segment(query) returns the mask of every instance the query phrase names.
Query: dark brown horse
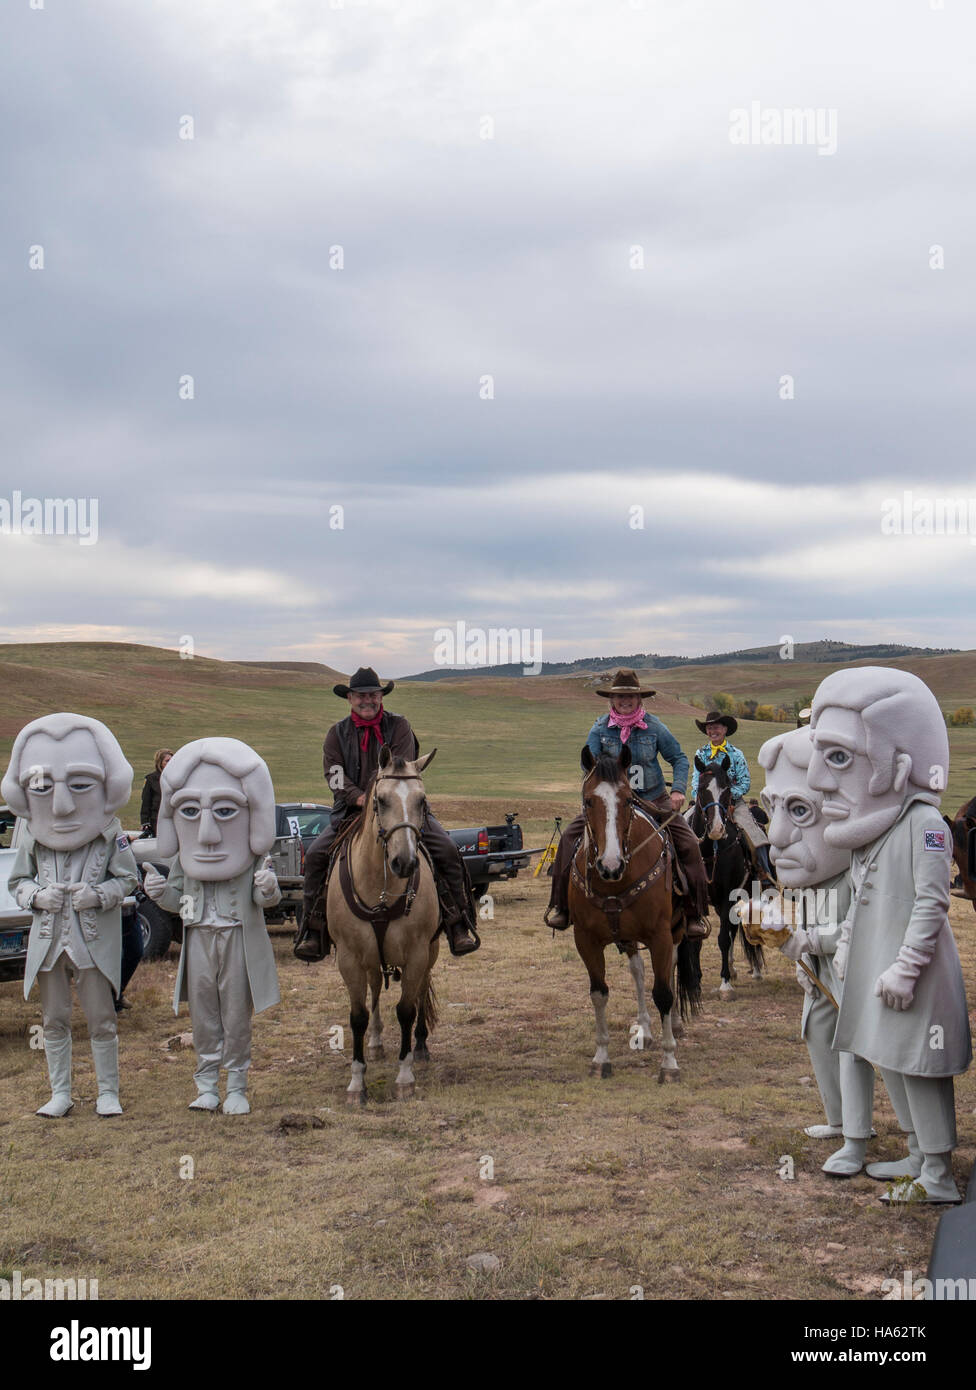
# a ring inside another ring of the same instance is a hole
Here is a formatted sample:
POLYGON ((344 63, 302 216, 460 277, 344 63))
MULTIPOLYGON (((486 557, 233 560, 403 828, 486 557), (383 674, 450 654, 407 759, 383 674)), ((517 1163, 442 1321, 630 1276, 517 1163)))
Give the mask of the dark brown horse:
POLYGON ((682 1018, 701 1008, 697 974, 684 934, 684 919, 671 900, 671 848, 653 814, 634 797, 628 778, 631 756, 625 745, 617 759, 607 753, 596 759, 586 746, 582 751, 585 833, 573 861, 569 890, 569 907, 577 950, 587 970, 596 1023, 596 1052, 591 1064, 591 1075, 611 1076, 607 1014, 609 990, 606 982, 605 951, 610 944, 627 954, 638 997, 637 1047, 650 1040, 650 1020, 644 996, 644 969, 640 947, 649 949, 654 979, 652 996, 662 1021, 662 1056, 658 1081, 679 1080, 672 1015, 675 1005, 674 980, 677 975, 677 1004, 682 1018))
POLYGON ((960 884, 964 895, 972 901, 976 911, 976 796, 960 808, 954 819, 944 817, 952 832, 953 857, 959 872, 960 884))
MULTIPOLYGON (((699 840, 707 877, 710 900, 720 922, 718 941, 721 957, 721 982, 718 994, 729 1001, 736 996, 732 981, 737 977, 733 961, 735 941, 738 925, 739 896, 749 878, 750 856, 732 816, 731 759, 723 753, 707 763, 696 754, 695 765, 698 775, 697 795, 690 817, 691 828, 699 840)), ((743 946, 753 979, 760 979, 765 961, 762 947, 753 944, 743 935, 743 946)))

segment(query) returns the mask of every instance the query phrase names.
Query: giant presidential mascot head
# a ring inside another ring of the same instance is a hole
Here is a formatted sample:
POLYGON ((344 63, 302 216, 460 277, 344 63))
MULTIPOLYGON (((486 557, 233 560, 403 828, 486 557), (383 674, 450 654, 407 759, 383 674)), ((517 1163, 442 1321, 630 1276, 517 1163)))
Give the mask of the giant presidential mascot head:
POLYGON ((233 738, 211 737, 189 742, 176 752, 160 775, 161 803, 157 824, 157 843, 161 857, 178 855, 185 874, 203 882, 233 879, 253 866, 255 859, 267 854, 275 839, 275 800, 271 775, 263 759, 248 745, 233 738))
POLYGON ((778 882, 788 889, 813 886, 835 878, 850 866, 850 851, 842 846, 827 843, 825 833, 828 823, 823 816, 823 794, 809 787, 807 774, 813 753, 812 732, 805 726, 770 738, 760 748, 758 758, 767 775, 761 800, 770 817, 768 831, 771 847, 770 853, 778 882))
POLYGON ((0 793, 15 813, 27 819, 33 839, 52 850, 68 852, 82 848, 104 832, 131 795, 133 771, 113 733, 99 720, 72 713, 58 713, 40 717, 24 727, 15 739, 8 768, 0 784, 0 793))
POLYGON ((822 794, 826 844, 851 850, 871 843, 894 824, 907 800, 923 800, 938 806, 947 781, 950 751, 944 717, 934 695, 919 677, 901 670, 863 666, 835 672, 820 683, 813 700, 811 722, 813 750, 808 771, 809 786, 822 794))

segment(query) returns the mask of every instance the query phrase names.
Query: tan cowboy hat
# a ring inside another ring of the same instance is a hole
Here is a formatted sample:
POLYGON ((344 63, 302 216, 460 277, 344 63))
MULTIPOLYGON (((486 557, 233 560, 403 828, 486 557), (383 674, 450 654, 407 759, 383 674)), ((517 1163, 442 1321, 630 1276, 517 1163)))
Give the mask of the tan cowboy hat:
POLYGON ((611 686, 602 688, 597 687, 595 692, 598 696, 609 697, 616 695, 623 695, 652 696, 657 693, 655 689, 642 687, 635 671, 629 668, 618 668, 612 678, 611 686))
POLYGON ((336 684, 333 688, 335 694, 341 698, 346 698, 350 691, 367 692, 379 692, 383 695, 389 694, 394 687, 394 682, 390 681, 383 686, 373 668, 360 668, 351 677, 348 685, 342 683, 336 684))

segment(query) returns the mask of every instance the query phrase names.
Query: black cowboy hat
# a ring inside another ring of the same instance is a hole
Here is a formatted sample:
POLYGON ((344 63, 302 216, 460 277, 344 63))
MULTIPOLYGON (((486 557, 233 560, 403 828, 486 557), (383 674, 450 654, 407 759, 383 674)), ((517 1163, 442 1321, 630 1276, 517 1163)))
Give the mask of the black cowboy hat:
POLYGON ((394 688, 394 681, 389 681, 386 685, 382 685, 374 668, 359 668, 350 678, 348 685, 342 683, 336 684, 333 688, 335 694, 341 698, 346 698, 351 691, 363 693, 373 691, 379 692, 384 696, 389 694, 394 688))
POLYGON ((711 711, 706 716, 704 721, 695 720, 698 728, 705 734, 708 723, 720 723, 725 726, 727 738, 736 732, 738 725, 734 716, 723 714, 717 711, 711 711))
POLYGON ((635 671, 629 668, 618 668, 612 678, 612 684, 608 687, 597 687, 595 691, 597 695, 609 698, 614 695, 625 695, 652 696, 656 693, 655 689, 642 687, 635 671))

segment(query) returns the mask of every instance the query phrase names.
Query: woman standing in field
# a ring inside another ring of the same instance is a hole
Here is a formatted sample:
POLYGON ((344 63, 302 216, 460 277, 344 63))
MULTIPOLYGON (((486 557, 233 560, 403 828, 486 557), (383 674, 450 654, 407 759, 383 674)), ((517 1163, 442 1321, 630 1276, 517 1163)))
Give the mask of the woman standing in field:
MULTIPOLYGON (((687 937, 700 940, 709 934, 707 919, 709 904, 706 875, 697 840, 680 812, 685 800, 689 763, 677 740, 665 724, 644 708, 642 700, 657 693, 653 689, 641 687, 637 674, 629 668, 619 668, 608 688, 597 688, 596 695, 610 699, 610 712, 595 721, 587 737, 587 746, 596 758, 605 753, 617 758, 625 746, 631 754, 630 780, 636 796, 656 818, 671 817, 669 825, 675 850, 687 876, 690 893, 686 914, 687 937), (672 766, 672 791, 668 796, 658 755, 672 766)), ((585 818, 582 812, 563 831, 553 867, 550 902, 543 920, 556 931, 569 927, 568 886, 572 861, 584 830, 585 818)))
POLYGON ((160 783, 160 775, 173 755, 171 749, 161 749, 156 752, 154 762, 154 771, 146 776, 142 793, 140 820, 142 830, 152 836, 156 835, 161 796, 160 783))

